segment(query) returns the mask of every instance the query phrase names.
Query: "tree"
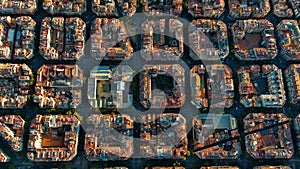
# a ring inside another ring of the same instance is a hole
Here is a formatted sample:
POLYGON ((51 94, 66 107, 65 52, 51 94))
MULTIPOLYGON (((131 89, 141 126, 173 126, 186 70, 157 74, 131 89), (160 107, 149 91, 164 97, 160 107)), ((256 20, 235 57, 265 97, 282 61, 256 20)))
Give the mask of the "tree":
POLYGON ((18 109, 14 109, 13 112, 14 114, 21 115, 22 113, 22 111, 18 109))
POLYGON ((65 169, 71 169, 71 168, 68 164, 63 167, 65 169))
POLYGON ((183 3, 183 8, 189 9, 188 8, 188 3, 189 2, 185 1, 183 3))
POLYGON ((34 74, 30 74, 30 84, 29 82, 30 86, 32 86, 36 83, 35 82, 34 74))
POLYGON ((15 169, 16 168, 13 164, 9 166, 8 169, 15 169))
POLYGON ((70 110, 66 112, 66 115, 72 115, 74 113, 70 110))
POLYGON ((75 116, 77 117, 79 121, 82 121, 83 119, 83 115, 82 117, 79 113, 75 112, 74 115, 75 116))

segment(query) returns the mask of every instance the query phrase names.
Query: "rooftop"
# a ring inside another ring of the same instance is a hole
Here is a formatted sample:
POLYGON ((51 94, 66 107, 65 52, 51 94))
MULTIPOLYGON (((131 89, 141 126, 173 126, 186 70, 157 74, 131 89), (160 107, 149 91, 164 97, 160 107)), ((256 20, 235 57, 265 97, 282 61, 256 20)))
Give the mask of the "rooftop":
POLYGON ((298 22, 297 20, 282 20, 277 26, 276 30, 277 32, 279 45, 281 46, 281 50, 280 52, 283 57, 287 60, 300 60, 300 31, 299 27, 298 22))
POLYGON ((14 151, 19 152, 23 150, 23 138, 25 121, 20 116, 16 115, 6 115, 4 116, 0 116, 0 135, 11 147, 14 151))
POLYGON ((285 103, 286 99, 283 81, 283 77, 281 69, 280 69, 274 65, 261 65, 263 66, 255 65, 251 65, 249 66, 245 66, 241 67, 238 71, 239 85, 240 103, 246 107, 261 107, 278 108, 282 107, 285 103))
POLYGON ((206 70, 208 73, 208 86, 210 86, 208 89, 208 96, 210 99, 210 107, 225 107, 229 108, 233 105, 234 97, 234 83, 232 71, 227 65, 223 64, 212 64, 206 66, 206 70))
POLYGON ((118 67, 100 66, 94 67, 90 72, 90 77, 88 80, 88 96, 89 102, 92 107, 99 108, 124 108, 128 107, 132 105, 133 99, 133 95, 129 91, 130 83, 133 81, 134 71, 131 67, 119 65, 118 67))
POLYGON ((6 60, 10 60, 21 59, 19 60, 31 59, 34 55, 34 49, 35 31, 35 27, 36 23, 31 17, 27 16, 22 16, 14 18, 13 18, 9 16, 3 16, 1 17, 0 18, 0 59, 6 60))
POLYGON ((85 142, 84 147, 86 156, 89 161, 96 161, 100 160, 104 161, 111 160, 126 160, 133 155, 133 121, 131 117, 125 114, 119 115, 113 114, 101 115, 93 114, 88 117, 86 122, 87 124, 85 128, 86 135, 85 136, 85 142))
POLYGON ((300 15, 300 1, 298 0, 290 0, 290 3, 294 11, 294 16, 299 19, 300 15))
POLYGON ((192 100, 192 104, 199 108, 204 107, 208 107, 210 101, 210 107, 231 107, 233 103, 234 93, 234 85, 232 77, 232 73, 231 69, 227 66, 223 64, 212 64, 207 66, 205 70, 204 65, 195 65, 191 70, 192 75, 191 76, 191 87, 193 95, 192 100), (208 75, 205 74, 208 73, 208 75))
POLYGON ((232 25, 231 29, 233 37, 235 55, 238 59, 248 61, 270 60, 275 58, 278 54, 275 36, 274 35, 274 29, 273 25, 270 21, 266 20, 238 20, 232 25))
POLYGON ((267 165, 263 166, 256 166, 252 169, 291 169, 291 167, 287 166, 281 166, 283 165, 279 166, 274 166, 267 165))
POLYGON ((293 143, 297 145, 298 150, 300 150, 300 113, 293 121, 294 128, 293 128, 295 136, 297 140, 297 143, 293 143))
POLYGON ((190 23, 189 30, 190 34, 189 35, 189 39, 192 50, 190 50, 190 55, 193 59, 197 60, 201 59, 202 60, 220 60, 218 59, 224 60, 229 54, 229 43, 227 33, 227 27, 225 23, 223 21, 219 20, 197 19, 199 20, 194 20, 190 23))
POLYGON ((243 119, 244 127, 244 132, 247 133, 263 129, 267 127, 271 127, 271 126, 280 124, 286 122, 290 121, 289 120, 283 113, 272 114, 260 113, 250 113, 243 119))
POLYGON ((211 0, 188 0, 188 11, 193 17, 197 17, 214 18, 218 18, 224 13, 225 9, 225 0, 217 0, 219 1, 211 0))
POLYGON ((141 126, 140 133, 140 153, 141 157, 147 158, 158 159, 182 159, 186 154, 188 150, 188 144, 186 126, 186 121, 184 117, 180 114, 168 113, 162 114, 148 114, 143 116, 141 121, 140 128, 141 126))
POLYGON ((204 107, 208 107, 209 105, 207 86, 208 85, 205 79, 206 74, 206 70, 204 66, 205 65, 195 65, 191 70, 191 90, 193 95, 192 98, 191 103, 197 107, 198 108, 204 107))
POLYGON ((142 8, 143 12, 149 15, 155 15, 165 13, 163 14, 168 14, 172 15, 177 16, 182 13, 182 5, 183 1, 181 0, 158 0, 160 1, 152 0, 142 0, 142 8))
POLYGON ((66 0, 62 1, 56 0, 44 0, 42 6, 43 4, 43 9, 47 11, 48 13, 53 14, 66 14, 70 15, 75 14, 81 14, 86 11, 86 0, 66 0))
POLYGON ((2 0, 0 3, 0 13, 7 14, 34 14, 37 8, 37 0, 2 0))
POLYGON ((1 149, 0 151, 0 163, 10 162, 8 161, 10 161, 10 157, 5 154, 1 149))
POLYGON ((150 168, 146 167, 145 169, 186 169, 183 167, 164 167, 160 166, 156 166, 151 168, 149 167, 150 168))
POLYGON ((282 159, 286 158, 288 159, 292 157, 294 153, 294 148, 290 129, 289 120, 285 115, 281 114, 261 114, 253 113, 249 115, 244 119, 245 138, 246 150, 254 159, 282 159))
POLYGON ((119 60, 129 59, 133 51, 126 28, 123 22, 117 19, 97 18, 96 18, 92 25, 91 38, 91 55, 98 60, 103 60, 101 59, 114 61, 119 60))
POLYGON ((120 11, 121 12, 123 16, 129 16, 129 17, 134 15, 136 11, 137 5, 137 0, 117 0, 120 11))
POLYGON ((118 13, 122 14, 124 16, 132 16, 135 14, 137 5, 137 0, 115 0, 117 1, 109 0, 93 0, 92 7, 93 11, 97 16, 106 17, 116 17, 120 15, 118 13))
POLYGON ((76 17, 70 17, 66 18, 62 17, 47 17, 42 20, 41 26, 40 37, 40 42, 39 51, 42 56, 47 60, 77 60, 81 58, 84 53, 85 41, 85 31, 86 25, 84 21, 80 18, 76 17))
POLYGON ((153 19, 151 20, 146 20, 142 25, 142 47, 141 54, 144 59, 148 61, 151 60, 169 60, 167 61, 178 60, 182 56, 184 51, 183 36, 183 23, 176 19, 168 19, 170 20, 162 19, 153 19), (169 32, 166 32, 168 28, 169 32))
POLYGON ((78 139, 79 135, 80 126, 80 122, 75 116, 71 115, 37 115, 31 122, 29 134, 29 138, 27 147, 28 151, 27 156, 30 160, 38 162, 71 161, 77 154, 78 139))
POLYGON ((271 0, 271 1, 273 5, 273 11, 274 15, 278 16, 276 17, 285 18, 289 18, 293 16, 293 10, 290 6, 289 4, 290 0, 284 0, 278 1, 280 0, 271 0))
POLYGON ((80 88, 82 87, 83 83, 83 71, 76 65, 44 65, 38 69, 37 74, 35 90, 34 102, 38 103, 41 108, 74 108, 78 107, 81 102, 81 92, 80 88))
POLYGON ((288 91, 287 91, 289 102, 293 104, 299 104, 300 102, 300 64, 291 64, 284 72, 285 78, 288 91))
POLYGON ((250 18, 248 17, 255 18, 262 18, 266 16, 270 11, 271 9, 270 2, 265 0, 258 0, 252 1, 254 0, 228 0, 229 11, 229 15, 233 18, 237 19, 250 18))
MULTIPOLYGON (((199 114, 198 116, 193 119, 193 137, 194 151, 198 153, 198 152, 202 150, 206 151, 208 150, 212 151, 215 149, 211 149, 216 143, 217 145, 226 140, 231 140, 239 136, 240 136, 237 127, 237 122, 235 118, 229 114, 199 114)), ((220 157, 215 157, 218 158, 222 158, 227 157, 218 156, 220 157)))
POLYGON ((146 108, 177 108, 181 107, 185 100, 184 89, 185 77, 184 75, 185 71, 183 67, 178 64, 160 64, 156 65, 143 65, 143 71, 139 73, 140 85, 139 84, 140 90, 139 88, 140 96, 140 103, 146 108), (153 92, 154 89, 159 89, 164 92, 153 92))
POLYGON ((238 167, 232 166, 211 166, 207 167, 201 167, 201 169, 240 169, 238 167))
POLYGON ((26 104, 28 99, 27 97, 29 90, 30 86, 29 82, 31 77, 30 76, 32 73, 31 69, 25 64, 0 63, 0 94, 1 92, 0 101, 0 108, 22 108, 26 104))
POLYGON ((197 156, 203 159, 209 159, 215 157, 216 159, 220 159, 235 158, 234 155, 228 155, 234 153, 240 154, 240 148, 238 142, 235 148, 232 147, 232 142, 227 140, 231 140, 236 141, 234 139, 240 136, 237 127, 237 122, 235 118, 229 114, 200 114, 193 119, 193 138, 194 150, 197 156), (230 153, 225 153, 228 151, 233 151, 230 153), (227 143, 221 143, 227 141, 227 143))
POLYGON ((202 149, 195 152, 196 155, 201 159, 209 159, 213 160, 218 159, 238 159, 238 158, 240 155, 242 150, 241 149, 240 141, 238 139, 234 139, 229 141, 225 141, 222 143, 216 144, 208 147, 202 148, 202 149))

